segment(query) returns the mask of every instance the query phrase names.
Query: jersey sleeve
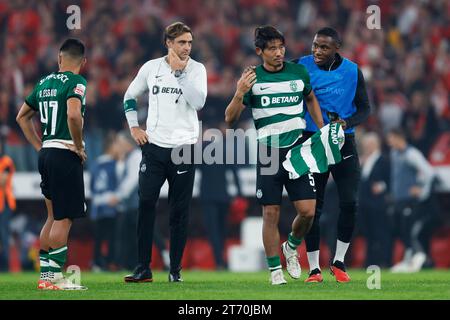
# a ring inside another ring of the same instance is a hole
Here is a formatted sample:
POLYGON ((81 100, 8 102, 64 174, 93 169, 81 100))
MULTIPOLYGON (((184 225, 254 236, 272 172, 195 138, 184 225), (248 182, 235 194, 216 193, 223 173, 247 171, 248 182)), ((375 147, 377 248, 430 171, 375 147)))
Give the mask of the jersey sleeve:
POLYGON ((306 68, 302 65, 298 65, 301 67, 302 71, 303 79, 304 83, 303 96, 308 96, 310 93, 312 89, 312 87, 310 81, 310 77, 309 73, 306 68))
POLYGON ((66 99, 72 98, 72 97, 80 99, 81 103, 84 104, 85 102, 86 94, 87 82, 84 78, 80 76, 77 76, 70 79, 69 85, 67 93, 66 99))
POLYGON ((33 109, 33 110, 38 111, 38 103, 36 95, 38 86, 36 85, 33 90, 25 99, 25 103, 33 109))

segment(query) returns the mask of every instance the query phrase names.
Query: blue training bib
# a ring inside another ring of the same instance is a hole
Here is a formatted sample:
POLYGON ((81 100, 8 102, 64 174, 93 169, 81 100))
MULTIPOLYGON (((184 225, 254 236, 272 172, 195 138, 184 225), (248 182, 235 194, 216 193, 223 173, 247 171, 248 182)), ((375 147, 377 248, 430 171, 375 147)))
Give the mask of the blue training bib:
MULTIPOLYGON (((301 58, 298 63, 304 65, 309 72, 311 85, 320 105, 325 125, 329 123, 327 111, 339 114, 340 118, 345 119, 353 115, 356 111, 356 107, 353 101, 355 96, 358 78, 357 64, 345 58, 337 69, 329 71, 322 70, 315 64, 313 56, 309 55, 301 58)), ((307 110, 306 111, 305 119, 307 125, 305 131, 319 131, 307 110)), ((355 128, 348 128, 344 133, 353 133, 355 128)))

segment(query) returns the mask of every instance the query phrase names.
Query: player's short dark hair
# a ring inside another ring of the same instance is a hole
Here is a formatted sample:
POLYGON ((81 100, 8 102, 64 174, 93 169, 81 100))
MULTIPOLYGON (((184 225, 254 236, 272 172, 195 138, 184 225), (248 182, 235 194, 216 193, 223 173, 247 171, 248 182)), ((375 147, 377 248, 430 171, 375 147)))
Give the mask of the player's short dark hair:
POLYGON ((263 50, 265 49, 270 41, 277 40, 277 39, 281 40, 284 45, 285 41, 285 38, 282 32, 275 28, 275 27, 268 25, 264 26, 256 27, 255 32, 255 39, 254 41, 255 47, 259 48, 263 50))
POLYGON ((336 44, 340 46, 342 43, 342 41, 340 37, 338 32, 333 28, 329 27, 325 27, 320 29, 316 32, 316 35, 328 36, 332 38, 335 42, 336 44))
POLYGON ((85 47, 83 43, 79 40, 74 38, 70 38, 66 40, 63 43, 60 48, 60 52, 67 54, 73 58, 78 58, 80 59, 84 57, 85 51, 85 47))
POLYGON ((169 40, 173 40, 181 35, 185 33, 190 33, 193 37, 193 34, 191 28, 185 24, 181 22, 174 22, 165 28, 163 42, 164 40, 164 45, 166 45, 166 41, 169 40))

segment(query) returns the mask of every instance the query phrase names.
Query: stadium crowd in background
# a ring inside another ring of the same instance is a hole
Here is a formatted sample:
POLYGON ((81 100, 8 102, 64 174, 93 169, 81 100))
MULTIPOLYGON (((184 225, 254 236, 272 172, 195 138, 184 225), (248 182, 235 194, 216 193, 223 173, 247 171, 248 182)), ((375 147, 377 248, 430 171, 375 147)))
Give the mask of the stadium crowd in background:
POLYGON ((10 253, 9 249, 10 229, 10 222, 12 215, 16 208, 16 200, 13 192, 12 183, 12 179, 15 172, 15 167, 12 159, 3 152, 3 146, 0 142, 0 271, 8 270, 9 266, 9 259, 10 253))
MULTIPOLYGON (((121 1, 68 0, 31 3, 25 0, 8 1, 0 0, 0 51, 3 58, 0 65, 0 134, 5 143, 5 151, 14 161, 17 171, 37 171, 37 155, 21 133, 15 119, 20 105, 40 76, 57 70, 55 59, 60 44, 69 35, 79 37, 86 45, 88 62, 81 73, 89 82, 86 106, 85 139, 88 156, 87 169, 92 169, 95 161, 103 152, 109 133, 127 129, 122 103, 123 95, 141 65, 147 60, 162 56, 165 52, 161 35, 165 26, 180 19, 195 31, 192 58, 205 64, 208 77, 208 94, 205 108, 199 112, 199 119, 207 124, 221 122, 226 105, 234 93, 236 81, 241 75, 243 66, 260 64, 254 52, 253 31, 257 25, 272 24, 284 32, 287 47, 286 56, 287 60, 311 53, 311 37, 322 27, 331 26, 338 30, 343 40, 342 55, 357 63, 363 72, 372 110, 370 118, 358 128, 358 136, 363 137, 365 132, 374 131, 380 136, 384 151, 386 134, 398 126, 404 129, 408 141, 429 159, 431 149, 442 133, 450 129, 450 3, 445 0, 428 1, 388 0, 375 2, 381 9, 381 30, 366 28, 366 9, 374 1, 330 0, 228 0, 143 0, 121 1), (81 9, 81 30, 68 30, 66 23, 68 5, 78 4, 81 9)), ((250 112, 243 112, 238 126, 247 128, 252 126, 250 112)), ((139 122, 144 122, 147 116, 146 103, 140 103, 138 112, 139 122)))
MULTIPOLYGON (((450 88, 449 14, 450 6, 447 1, 380 1, 382 30, 371 30, 364 28, 368 1, 306 1, 288 0, 272 1, 234 0, 230 1, 198 0, 191 2, 176 0, 94 1, 63 1, 30 3, 20 0, 14 2, 0 1, 0 49, 3 57, 0 69, 3 75, 0 88, 0 124, 7 127, 6 151, 14 159, 18 171, 36 170, 34 156, 14 121, 18 106, 39 76, 55 70, 54 57, 63 38, 70 33, 81 38, 89 48, 87 65, 83 72, 90 84, 90 91, 87 97, 86 140, 89 157, 88 166, 101 154, 108 131, 119 131, 126 127, 122 110, 122 96, 138 69, 145 61, 163 54, 162 30, 164 26, 181 19, 196 30, 192 58, 205 62, 208 76, 208 90, 207 107, 199 115, 200 120, 207 122, 222 120, 222 115, 244 65, 258 65, 254 53, 252 31, 259 24, 274 24, 286 35, 287 59, 310 53, 312 36, 320 27, 333 26, 341 33, 343 40, 342 54, 359 65, 364 74, 374 110, 368 122, 361 126, 361 130, 372 129, 383 135, 391 129, 403 125, 412 144, 426 154, 441 131, 450 128, 450 110, 448 93, 450 88), (81 9, 81 30, 70 31, 66 26, 66 7, 77 3, 81 9)), ((242 126, 250 125, 250 113, 243 113, 242 126)), ((140 119, 146 119, 146 107, 142 103, 139 115, 140 119)))

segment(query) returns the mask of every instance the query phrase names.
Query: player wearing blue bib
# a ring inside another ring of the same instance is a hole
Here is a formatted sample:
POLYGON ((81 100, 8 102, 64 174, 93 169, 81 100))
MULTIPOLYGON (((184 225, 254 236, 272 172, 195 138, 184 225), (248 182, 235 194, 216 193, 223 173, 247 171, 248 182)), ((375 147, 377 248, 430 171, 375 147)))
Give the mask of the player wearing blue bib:
MULTIPOLYGON (((360 178, 360 166, 354 136, 354 127, 367 119, 370 109, 363 76, 357 65, 353 62, 340 56, 338 51, 341 46, 340 36, 333 28, 322 28, 315 35, 312 46, 312 54, 293 61, 305 66, 309 73, 311 85, 319 102, 325 124, 332 122, 339 122, 345 130, 345 143, 341 150, 342 162, 331 166, 328 172, 320 174, 314 174, 317 192, 316 212, 313 224, 305 239, 310 270, 310 274, 305 282, 323 282, 319 261, 319 252, 320 236, 319 221, 324 201, 324 194, 330 171, 338 188, 340 212, 338 222, 337 242, 335 255, 331 267, 331 272, 335 275, 337 282, 347 282, 351 279, 345 271, 344 258, 350 243, 355 223, 358 189, 360 178)), ((318 129, 307 112, 305 116, 306 123, 305 136, 312 136, 318 129)))

